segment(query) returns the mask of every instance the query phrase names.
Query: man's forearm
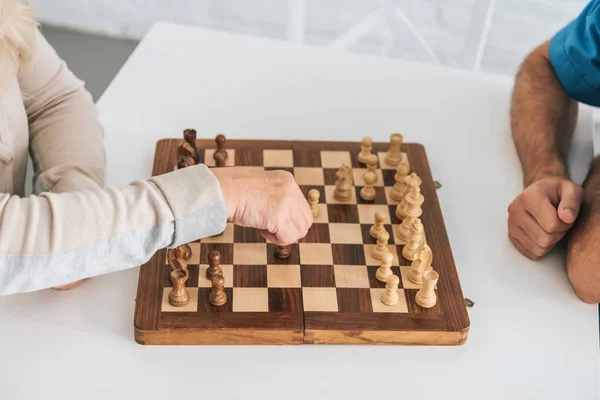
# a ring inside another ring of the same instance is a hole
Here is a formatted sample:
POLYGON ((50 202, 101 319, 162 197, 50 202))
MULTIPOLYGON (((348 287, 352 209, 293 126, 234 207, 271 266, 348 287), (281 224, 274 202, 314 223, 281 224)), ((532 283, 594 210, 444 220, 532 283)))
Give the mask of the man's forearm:
POLYGON ((558 80, 553 69, 548 56, 548 43, 544 43, 530 54, 525 60, 517 76, 512 98, 511 111, 511 124, 512 134, 522 167, 525 187, 544 176, 568 176, 566 160, 577 117, 577 102, 573 100, 565 93, 558 80))

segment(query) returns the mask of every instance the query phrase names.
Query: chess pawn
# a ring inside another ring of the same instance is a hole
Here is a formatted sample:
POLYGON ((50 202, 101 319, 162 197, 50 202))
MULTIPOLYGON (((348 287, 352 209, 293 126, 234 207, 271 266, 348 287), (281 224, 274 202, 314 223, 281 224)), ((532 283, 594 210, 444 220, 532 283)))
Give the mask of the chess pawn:
POLYGON ((360 196, 363 200, 367 201, 371 201, 375 199, 376 195, 376 191, 374 187, 374 184, 377 179, 377 174, 371 171, 366 171, 363 176, 364 186, 360 191, 360 196))
POLYGON ((432 308, 436 304, 437 296, 435 292, 435 286, 437 283, 439 278, 439 274, 432 270, 427 270, 423 275, 423 284, 421 288, 417 293, 415 297, 415 300, 418 305, 424 308, 432 308))
POLYGON ((185 286, 186 281, 188 280, 189 274, 188 269, 175 269, 170 272, 170 277, 173 284, 173 287, 170 292, 168 298, 169 303, 174 307, 181 307, 187 305, 189 301, 189 295, 188 291, 185 286))
POLYGON ((217 274, 212 277, 211 282, 212 289, 209 295, 209 301, 212 305, 217 306, 221 306, 225 304, 227 300, 227 295, 224 290, 224 276, 217 274))
POLYGON ((377 243, 372 251, 372 257, 377 260, 382 260, 383 255, 389 252, 387 247, 389 239, 389 235, 387 231, 384 230, 378 234, 377 243))
POLYGON ((320 192, 316 189, 311 189, 308 193, 308 202, 310 206, 313 217, 314 218, 318 218, 320 214, 320 205, 319 207, 320 192))
POLYGON ((376 211, 374 215, 374 224, 370 229, 370 236, 376 239, 377 239, 380 232, 385 231, 384 223, 385 221, 385 216, 383 212, 381 211, 376 211))
POLYGON ((403 140, 403 135, 396 133, 391 135, 390 140, 390 147, 386 155, 385 160, 386 164, 393 166, 397 166, 400 162, 402 158, 401 152, 401 148, 403 140))
POLYGON ((382 254, 380 267, 376 270, 376 279, 381 282, 386 282, 387 278, 393 274, 391 268, 393 261, 393 255, 388 250, 382 254))
POLYGON ((433 257, 431 249, 427 244, 422 244, 417 252, 415 259, 412 263, 408 275, 408 279, 412 282, 419 285, 423 283, 423 276, 425 272, 431 268, 432 262, 433 257))
POLYGON ((217 167, 223 167, 227 164, 228 155, 227 151, 224 149, 226 138, 223 134, 218 134, 215 139, 216 149, 213 155, 214 160, 217 167))
POLYGON ((336 174, 337 179, 335 183, 335 187, 333 195, 335 199, 342 202, 350 200, 352 196, 352 170, 350 166, 342 165, 336 174))
POLYGON ((411 173, 405 180, 407 187, 405 194, 401 202, 397 205, 395 214, 398 219, 402 220, 406 217, 407 197, 416 190, 416 194, 413 194, 414 197, 420 195, 420 186, 422 182, 421 178, 415 173, 411 173))
POLYGON ((367 162, 367 157, 371 156, 372 144, 372 138, 370 137, 364 137, 361 144, 361 151, 358 155, 358 159, 359 163, 366 164, 367 162))
POLYGON ((367 157, 367 163, 366 161, 367 166, 367 170, 376 174, 378 163, 378 158, 376 155, 372 154, 371 155, 367 157))
POLYGON ((290 257, 291 253, 291 246, 288 245, 286 246, 277 245, 275 249, 275 256, 280 259, 286 259, 290 257))
POLYGON ((209 253, 208 258, 208 262, 209 266, 206 271, 206 279, 210 280, 216 275, 223 275, 223 272, 220 266, 220 252, 214 250, 209 253))
POLYGON ((399 300, 398 290, 399 284, 399 280, 398 276, 392 274, 392 275, 388 276, 386 280, 386 286, 385 290, 382 295, 381 298, 382 303, 389 306, 392 306, 397 304, 399 300))
POLYGON ((420 247, 424 240, 424 228, 420 218, 415 218, 415 219, 410 228, 409 239, 404 247, 402 252, 402 256, 407 260, 412 261, 415 259, 415 253, 420 247))
POLYGON ((408 161, 403 159, 397 167, 395 177, 395 182, 390 192, 390 198, 397 201, 401 202, 405 196, 408 188, 406 181, 410 171, 410 167, 408 161))

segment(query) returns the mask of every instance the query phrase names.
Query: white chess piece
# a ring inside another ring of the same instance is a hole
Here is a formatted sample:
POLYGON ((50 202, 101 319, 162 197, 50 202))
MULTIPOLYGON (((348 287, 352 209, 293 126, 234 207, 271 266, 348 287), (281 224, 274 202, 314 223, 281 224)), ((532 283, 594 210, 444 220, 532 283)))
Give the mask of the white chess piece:
POLYGON ((364 137, 361 144, 361 151, 358 155, 358 159, 359 163, 366 164, 368 158, 371 154, 372 146, 372 138, 370 137, 364 137))
POLYGON ((386 286, 385 290, 382 295, 381 298, 382 303, 388 306, 392 306, 397 304, 399 300, 398 290, 399 284, 399 280, 398 276, 394 275, 389 275, 386 280, 386 286))
POLYGON ((406 194, 408 190, 408 186, 405 179, 409 176, 410 171, 410 167, 408 161, 403 159, 397 167, 395 177, 395 182, 390 192, 390 198, 397 201, 401 202, 406 194))
POLYGON ((376 279, 382 282, 386 282, 387 278, 393 274, 391 268, 393 261, 393 255, 388 251, 382 255, 380 267, 376 270, 376 279))
POLYGON ((393 166, 397 166, 400 162, 402 158, 401 151, 401 147, 403 140, 403 135, 396 133, 391 135, 390 140, 390 147, 386 155, 385 160, 386 164, 393 166))
POLYGON ((435 305, 437 300, 437 296, 434 289, 438 281, 439 277, 438 273, 432 270, 427 270, 423 275, 423 285, 416 295, 415 300, 418 305, 424 308, 431 308, 435 305))
POLYGON ((320 208, 319 204, 320 192, 316 189, 311 189, 308 193, 308 200, 311 210, 313 217, 314 218, 315 218, 319 217, 320 213, 320 208))
POLYGON ((416 255, 416 259, 412 262, 411 267, 408 274, 408 279, 412 282, 416 284, 423 284, 423 276, 425 272, 431 268, 433 256, 431 249, 427 244, 423 243, 418 250, 416 255))
POLYGON ((424 241, 424 227, 422 223, 420 218, 415 218, 411 226, 409 231, 408 240, 405 245, 402 251, 402 256, 407 260, 412 261, 416 258, 416 253, 421 245, 424 241))
POLYGON ((383 230, 383 231, 379 233, 376 246, 373 248, 372 253, 372 257, 377 260, 381 260, 384 253, 389 252, 388 248, 387 247, 389 239, 389 235, 387 231, 383 230))
POLYGON ((367 170, 363 175, 364 187, 361 189, 359 194, 362 199, 366 201, 371 201, 375 199, 376 195, 376 191, 374 187, 374 184, 377 179, 376 173, 367 170))
POLYGON ((385 216, 383 212, 381 211, 376 211, 374 215, 374 225, 371 227, 370 232, 370 236, 376 239, 378 238, 379 233, 385 230, 384 224, 385 220, 385 216))

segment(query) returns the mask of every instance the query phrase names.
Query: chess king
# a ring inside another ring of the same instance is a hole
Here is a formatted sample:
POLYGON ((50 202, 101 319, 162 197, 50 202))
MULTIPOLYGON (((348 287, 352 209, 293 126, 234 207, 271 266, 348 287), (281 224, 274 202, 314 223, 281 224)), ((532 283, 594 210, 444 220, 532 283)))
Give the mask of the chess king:
MULTIPOLYGON (((261 230, 262 234, 276 244, 287 245, 305 236, 312 220, 310 208, 291 174, 283 171, 247 171, 234 167, 209 169, 206 165, 196 164, 192 133, 188 132, 180 152, 185 158, 173 172, 138 181, 122 188, 105 188, 106 164, 102 127, 92 97, 46 40, 32 17, 34 10, 25 1, 1 0, 0 6, 0 83, 4 107, 0 107, 0 120, 4 121, 0 149, 0 260, 10 259, 9 263, 0 261, 0 296, 54 287, 64 289, 76 286, 76 282, 106 273, 135 267, 145 263, 160 249, 170 246, 174 247, 223 232, 227 221, 261 230), (24 199, 28 153, 35 159, 35 195, 24 199), (78 262, 66 265, 63 256, 67 251, 78 262), (111 262, 106 262, 102 254, 111 254, 111 262)), ((227 161, 226 150, 219 149, 219 161, 227 161)))

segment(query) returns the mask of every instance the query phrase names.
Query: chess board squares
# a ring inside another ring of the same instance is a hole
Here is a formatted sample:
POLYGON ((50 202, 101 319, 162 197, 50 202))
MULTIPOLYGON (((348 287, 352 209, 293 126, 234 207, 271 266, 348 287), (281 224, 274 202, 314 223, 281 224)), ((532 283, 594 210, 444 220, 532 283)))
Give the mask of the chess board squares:
POLYGON ((164 287, 163 290, 161 309, 162 312, 196 312, 198 309, 198 288, 187 288, 190 298, 190 299, 187 305, 180 307, 175 307, 170 304, 168 298, 169 294, 173 287, 164 287))
POLYGON ((336 285, 334 271, 334 267, 331 265, 301 265, 301 277, 302 287, 335 287, 336 285))
POLYGON ((278 288, 268 287, 268 308, 270 312, 296 312, 300 313, 303 311, 302 306, 302 288, 278 288))
POLYGON ((263 165, 266 167, 294 167, 294 162, 293 151, 290 149, 286 150, 263 150, 263 165))
POLYGON ((212 289, 202 287, 197 289, 198 291, 198 313, 224 313, 232 311, 233 288, 227 287, 223 289, 227 297, 227 300, 225 304, 221 306, 215 306, 210 303, 209 298, 210 293, 212 289))
POLYGON ((391 223, 395 225, 400 225, 402 222, 402 220, 398 219, 395 214, 396 209, 397 205, 388 205, 388 207, 391 223))
MULTIPOLYGON (((191 264, 199 264, 201 255, 200 244, 199 242, 191 242, 193 243, 188 243, 192 251, 192 255, 188 261, 188 265, 191 264)), ((168 265, 168 260, 167 256, 169 251, 165 251, 165 264, 168 265)))
MULTIPOLYGON (((385 201, 388 203, 386 204, 396 205, 400 202, 393 199, 390 197, 390 193, 392 189, 392 187, 387 187, 387 185, 384 189, 385 193, 385 201)), ((393 187, 393 184, 392 185, 393 187)))
POLYGON ((313 222, 313 225, 309 229, 306 236, 303 238, 299 239, 299 243, 331 243, 330 235, 329 224, 325 223, 319 223, 313 222))
POLYGON ((372 311, 376 313, 408 313, 409 311, 408 304, 405 293, 404 289, 398 289, 397 292, 399 296, 398 303, 392 306, 386 305, 381 302, 381 298, 385 290, 384 288, 375 288, 370 290, 370 296, 372 308, 372 311))
POLYGON ((247 287, 267 287, 267 265, 234 265, 233 280, 233 284, 234 288, 247 287))
POLYGON ((351 198, 347 201, 342 202, 335 199, 334 196, 335 186, 333 185, 326 185, 325 188, 325 193, 326 203, 329 204, 357 204, 357 202, 356 191, 352 187, 351 194, 351 198))
POLYGON ((384 215, 384 224, 391 224, 391 219, 389 206, 382 204, 358 204, 357 208, 359 219, 360 224, 374 224, 374 216, 377 211, 381 211, 384 215))
POLYGON ((221 257, 219 262, 222 264, 233 264, 234 258, 233 256, 234 252, 234 243, 206 243, 200 242, 200 262, 204 264, 204 263, 208 263, 208 255, 211 251, 215 250, 219 252, 221 257))
MULTIPOLYGON (((353 184, 356 186, 361 186, 361 187, 365 185, 363 178, 363 176, 367 170, 366 168, 356 168, 352 170, 353 174, 353 184)), ((379 187, 383 187, 384 185, 382 170, 378 169, 376 170, 377 180, 374 185, 374 186, 379 187)))
POLYGON ((331 223, 359 223, 359 217, 358 210, 356 205, 336 204, 327 204, 327 211, 328 221, 331 223))
MULTIPOLYGON (((364 254, 366 262, 366 265, 372 265, 379 266, 382 262, 372 257, 372 250, 377 245, 365 244, 364 247, 364 254)), ((387 245, 388 249, 393 256, 393 260, 392 265, 397 267, 399 264, 399 259, 397 249, 395 245, 387 245)))
POLYGON ((300 265, 267 265, 267 287, 272 288, 299 288, 302 286, 300 265))
POLYGON ((360 265, 334 265, 335 286, 339 288, 349 287, 350 288, 369 288, 369 276, 367 267, 360 265))
POLYGON ((370 289, 360 288, 337 288, 338 312, 352 312, 363 313, 372 311, 370 289))
POLYGON ((299 243, 300 265, 333 265, 332 245, 327 243, 299 243))
POLYGON ((355 187, 354 189, 356 193, 357 203, 360 204, 372 205, 377 204, 386 204, 386 196, 384 187, 375 187, 375 198, 372 200, 365 200, 360 197, 360 192, 363 187, 355 187))
POLYGON ((332 168, 339 169, 344 163, 347 167, 352 165, 351 156, 349 151, 321 151, 321 166, 324 168, 332 168))
MULTIPOLYGON (((204 149, 204 164, 208 167, 215 167, 216 165, 215 161, 213 157, 215 149, 204 149)), ((226 149, 228 157, 225 166, 235 166, 236 153, 236 149, 226 149)))
MULTIPOLYGON (((263 150, 259 149, 240 148, 235 150, 235 165, 239 166, 250 167, 261 167, 261 169, 264 164, 263 157, 263 150)), ((228 152, 231 150, 227 150, 228 152)))
POLYGON ((232 264, 239 265, 267 265, 267 247, 266 243, 233 243, 233 260, 232 264))
POLYGON ((300 150, 296 149, 293 153, 293 158, 294 166, 299 167, 321 167, 321 156, 320 151, 316 150, 300 150))
MULTIPOLYGON (((386 284, 385 282, 380 282, 376 277, 376 272, 379 266, 367 266, 366 268, 368 276, 368 283, 370 288, 385 288, 386 284)), ((393 274, 400 277, 401 272, 400 271, 400 267, 394 266, 391 269, 393 274)), ((399 288, 404 288, 402 279, 399 285, 399 288)))
POLYGON ((233 287, 232 311, 237 312, 269 312, 269 293, 267 288, 245 287, 233 287))
MULTIPOLYGON (((369 224, 361 224, 362 243, 369 244, 376 244, 377 240, 370 235, 370 230, 373 225, 373 223, 369 224)), ((385 230, 387 231, 390 237, 388 244, 394 244, 395 242, 394 240, 393 229, 391 225, 384 225, 385 230)))
POLYGON ((360 224, 349 224, 332 223, 328 224, 329 230, 329 234, 330 242, 334 244, 362 244, 363 242, 361 228, 360 224))
MULTIPOLYGON (((233 265, 229 265, 219 264, 223 272, 224 282, 224 287, 234 287, 234 269, 233 265)), ((206 271, 208 268, 208 264, 202 264, 199 266, 198 281, 198 287, 208 288, 212 287, 211 281, 206 278, 206 271)))
POLYGON ((267 241, 260 235, 260 231, 258 229, 246 227, 239 226, 235 225, 234 228, 234 243, 264 243, 267 241))
MULTIPOLYGON (((389 165, 385 162, 385 157, 386 159, 387 152, 379 152, 377 153, 379 160, 379 164, 381 169, 396 170, 397 166, 393 166, 389 165)), ((401 154, 401 159, 403 160, 407 160, 408 162, 408 158, 407 153, 403 152, 401 154)))
POLYGON ((333 263, 335 265, 366 265, 366 262, 364 250, 364 245, 360 244, 332 244, 331 247, 333 263))
POLYGON ((302 289, 303 307, 305 312, 337 312, 338 310, 337 292, 335 287, 303 287, 302 289))
POLYGON ((396 171, 394 170, 381 170, 382 173, 383 183, 386 188, 392 188, 395 183, 395 177, 396 171))
POLYGON ((326 183, 324 183, 323 168, 297 167, 292 171, 298 185, 317 186, 322 186, 326 183))
POLYGON ((290 247, 290 257, 283 259, 281 259, 275 256, 276 245, 269 242, 267 245, 267 264, 282 265, 296 265, 300 264, 300 253, 299 248, 297 243, 289 245, 290 247))
MULTIPOLYGON (((224 231, 220 235, 204 238, 200 241, 203 243, 234 243, 234 225, 231 223, 227 223, 224 231)), ((193 255, 193 250, 192 253, 193 255)))

